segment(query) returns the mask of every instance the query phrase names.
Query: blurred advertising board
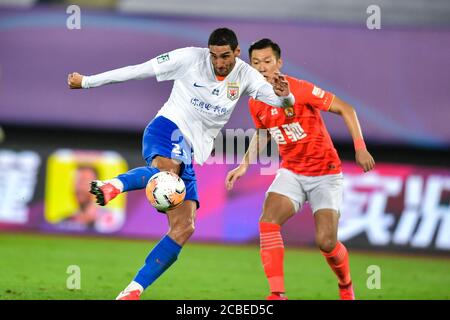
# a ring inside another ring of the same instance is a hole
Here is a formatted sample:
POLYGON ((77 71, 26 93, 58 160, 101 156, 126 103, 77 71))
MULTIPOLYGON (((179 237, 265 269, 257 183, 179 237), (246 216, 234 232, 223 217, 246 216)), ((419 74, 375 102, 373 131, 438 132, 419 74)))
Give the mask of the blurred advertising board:
MULTIPOLYGON (((144 190, 135 191, 122 195, 104 207, 97 206, 88 192, 90 180, 110 178, 136 165, 118 151, 57 149, 47 155, 36 150, 18 150, 0 149, 0 230, 17 230, 50 233, 73 233, 83 235, 102 235, 158 239, 167 232, 167 218, 151 207, 146 198, 144 190)), ((341 212, 339 238, 350 247, 369 249, 419 251, 450 253, 450 169, 385 163, 378 163, 376 169, 364 175, 354 163, 344 161, 344 200, 341 212)), ((196 232, 192 241, 209 241, 231 243, 258 243, 258 222, 266 191, 273 179, 274 175, 261 175, 261 166, 252 165, 245 177, 239 180, 231 192, 225 191, 224 178, 233 165, 208 164, 196 167, 201 206, 197 214, 196 232)), ((310 207, 306 206, 282 227, 285 245, 300 246, 314 246, 314 223, 310 207)))

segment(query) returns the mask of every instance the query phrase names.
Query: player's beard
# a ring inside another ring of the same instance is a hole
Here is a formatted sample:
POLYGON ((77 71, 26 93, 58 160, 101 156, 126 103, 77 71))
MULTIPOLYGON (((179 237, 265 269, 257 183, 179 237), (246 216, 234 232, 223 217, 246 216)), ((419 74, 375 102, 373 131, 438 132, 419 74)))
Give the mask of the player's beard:
POLYGON ((226 77, 232 71, 234 67, 235 63, 232 64, 228 66, 223 67, 219 69, 220 68, 214 68, 215 74, 218 76, 226 77))
POLYGON ((221 76, 226 76, 227 74, 227 69, 219 69, 217 70, 216 71, 216 75, 221 76))

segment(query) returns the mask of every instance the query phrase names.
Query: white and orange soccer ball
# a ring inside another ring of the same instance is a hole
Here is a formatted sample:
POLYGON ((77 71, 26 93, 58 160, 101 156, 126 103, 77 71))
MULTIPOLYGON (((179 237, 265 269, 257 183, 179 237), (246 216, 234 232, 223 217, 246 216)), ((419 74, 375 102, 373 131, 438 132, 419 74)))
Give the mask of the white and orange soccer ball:
POLYGON ((146 195, 151 205, 159 211, 163 211, 164 212, 175 208, 183 203, 186 193, 186 188, 182 179, 174 173, 167 171, 162 171, 157 173, 150 178, 146 187, 146 195))

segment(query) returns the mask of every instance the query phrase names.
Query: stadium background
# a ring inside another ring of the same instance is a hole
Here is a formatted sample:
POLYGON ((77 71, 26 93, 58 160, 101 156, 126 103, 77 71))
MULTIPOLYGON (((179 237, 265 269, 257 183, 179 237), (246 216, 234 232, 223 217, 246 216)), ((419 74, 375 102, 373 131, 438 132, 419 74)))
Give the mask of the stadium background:
MULTIPOLYGON (((169 1, 33 1, 0 1, 0 235, 0 299, 109 299, 129 281, 151 247, 166 231, 166 218, 151 208, 143 192, 133 192, 110 204, 108 217, 93 226, 71 225, 63 222, 78 210, 75 194, 75 171, 79 164, 93 166, 101 178, 141 165, 140 146, 142 130, 168 97, 172 83, 157 83, 155 79, 137 81, 86 91, 67 89, 66 77, 69 72, 92 74, 127 65, 136 64, 173 49, 188 46, 205 46, 210 31, 223 25, 234 29, 239 37, 243 59, 248 60, 247 50, 252 41, 267 36, 280 44, 287 74, 311 81, 343 98, 356 108, 369 149, 377 162, 377 169, 363 176, 353 162, 353 146, 342 119, 328 114, 323 115, 344 164, 345 194, 339 237, 350 250, 353 272, 362 299, 450 299, 450 126, 450 93, 450 5, 445 1, 344 1, 338 5, 332 1, 237 1, 169 1), (83 274, 81 290, 68 290, 65 286, 67 265, 80 265, 83 274), (366 284, 367 268, 373 264, 381 267, 383 283, 382 289, 370 290, 366 284), (371 14, 366 10, 372 3, 381 7, 381 30, 369 30, 365 22, 371 14), (66 22, 73 12, 65 12, 72 3, 81 7, 81 29, 69 29, 66 22), (101 280, 94 273, 104 269, 103 260, 115 266, 101 280), (88 253, 85 246, 98 249, 88 253)), ((147 299, 263 299, 266 288, 258 256, 258 221, 265 192, 274 175, 260 175, 261 166, 254 165, 232 192, 225 192, 224 179, 232 164, 211 163, 197 168, 201 205, 197 219, 196 232, 177 265, 158 281, 147 299), (182 268, 198 268, 197 258, 202 256, 202 279, 195 271, 186 278, 182 268), (174 282, 187 284, 180 292, 174 289, 174 282), (222 288, 214 291, 217 278, 222 288), (238 264, 229 261, 238 256, 238 264)), ((310 207, 306 207, 282 228, 287 250, 286 275, 292 299, 332 299, 336 297, 335 279, 314 247, 314 227, 310 207), (316 275, 306 281, 303 272, 316 275)), ((244 97, 239 103, 223 133, 223 139, 248 140, 241 133, 253 127, 244 97)), ((241 149, 227 148, 213 156, 217 159, 242 155, 241 149)))

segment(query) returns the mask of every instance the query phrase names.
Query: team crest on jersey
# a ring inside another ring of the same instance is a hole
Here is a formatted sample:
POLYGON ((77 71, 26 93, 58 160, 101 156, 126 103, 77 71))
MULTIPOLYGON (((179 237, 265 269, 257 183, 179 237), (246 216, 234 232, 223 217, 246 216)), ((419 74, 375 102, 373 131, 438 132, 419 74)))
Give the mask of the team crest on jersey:
POLYGON ((227 97, 232 101, 236 100, 239 96, 239 86, 238 84, 233 82, 229 82, 227 85, 227 97))
POLYGON ((295 112, 293 107, 286 107, 288 108, 284 108, 284 112, 287 117, 291 117, 295 116, 295 112))

